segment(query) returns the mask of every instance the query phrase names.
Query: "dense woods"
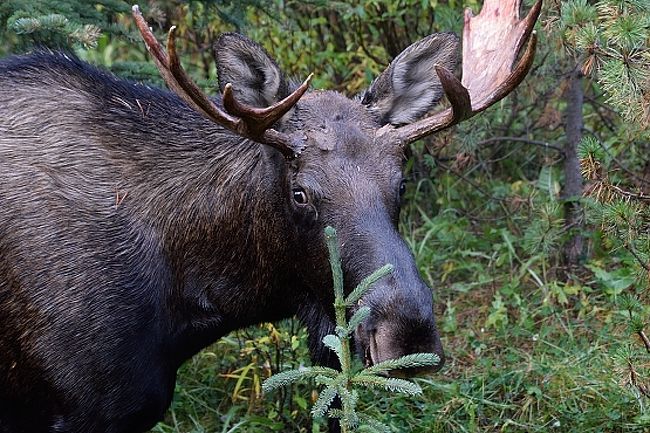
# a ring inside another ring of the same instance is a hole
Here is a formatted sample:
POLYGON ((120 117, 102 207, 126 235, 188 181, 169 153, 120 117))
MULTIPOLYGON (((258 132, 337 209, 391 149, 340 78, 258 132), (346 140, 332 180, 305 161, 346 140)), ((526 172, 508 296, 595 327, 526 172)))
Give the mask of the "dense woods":
MULTIPOLYGON (((508 98, 468 121, 407 148, 407 189, 400 217, 400 230, 409 243, 425 281, 435 289, 436 313, 448 359, 443 372, 416 380, 425 393, 416 398, 369 390, 360 396, 359 406, 397 432, 465 432, 488 431, 529 432, 641 432, 650 429, 650 341, 647 337, 650 299, 650 3, 646 0, 545 0, 537 29, 539 40, 535 62, 527 78, 508 98)), ((298 81, 314 72, 313 87, 357 95, 409 44, 436 31, 461 33, 465 7, 477 12, 482 1, 426 0, 283 1, 277 0, 220 1, 143 0, 139 6, 161 41, 171 25, 177 25, 178 48, 187 71, 211 94, 216 90, 216 70, 210 49, 221 32, 239 32, 262 44, 298 81)), ((155 432, 324 432, 323 418, 312 419, 309 409, 318 396, 311 384, 302 382, 269 395, 262 394, 262 381, 273 373, 310 364, 306 334, 296 319, 237 331, 194 357, 181 370, 172 407, 155 432)), ((118 75, 163 86, 132 21, 130 4, 121 0, 4 0, 0 5, 0 56, 46 47, 67 50, 118 75)))

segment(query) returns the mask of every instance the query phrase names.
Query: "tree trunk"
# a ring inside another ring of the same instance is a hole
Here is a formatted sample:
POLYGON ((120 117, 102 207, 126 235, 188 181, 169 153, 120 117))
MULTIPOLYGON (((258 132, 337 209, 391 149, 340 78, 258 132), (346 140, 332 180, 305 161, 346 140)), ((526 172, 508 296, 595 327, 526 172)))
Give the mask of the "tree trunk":
POLYGON ((563 260, 568 274, 577 268, 583 255, 583 238, 582 234, 583 220, 583 213, 581 204, 579 200, 583 192, 583 185, 577 149, 582 139, 583 117, 583 101, 584 95, 582 74, 577 67, 569 76, 569 83, 565 95, 566 104, 565 119, 565 126, 566 140, 564 150, 564 184, 562 195, 564 202, 565 227, 569 235, 563 247, 563 260))

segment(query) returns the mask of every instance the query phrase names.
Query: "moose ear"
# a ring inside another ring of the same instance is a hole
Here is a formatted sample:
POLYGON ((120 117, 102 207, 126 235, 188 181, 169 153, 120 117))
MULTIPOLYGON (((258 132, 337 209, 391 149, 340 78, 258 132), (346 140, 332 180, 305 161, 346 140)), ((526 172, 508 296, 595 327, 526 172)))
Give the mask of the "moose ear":
POLYGON ((436 65, 442 66, 453 72, 458 62, 459 40, 457 36, 451 33, 440 33, 431 35, 418 41, 407 48, 394 59, 388 67, 370 86, 364 93, 362 97, 362 104, 366 105, 369 111, 378 117, 382 124, 402 125, 412 122, 433 108, 439 101, 444 93, 435 69, 436 65))
POLYGON ((277 64, 270 56, 263 47, 251 40, 241 35, 234 33, 227 33, 220 36, 214 46, 214 56, 216 61, 220 90, 223 91, 227 83, 232 83, 235 98, 240 102, 254 107, 267 107, 289 95, 286 79, 277 64))

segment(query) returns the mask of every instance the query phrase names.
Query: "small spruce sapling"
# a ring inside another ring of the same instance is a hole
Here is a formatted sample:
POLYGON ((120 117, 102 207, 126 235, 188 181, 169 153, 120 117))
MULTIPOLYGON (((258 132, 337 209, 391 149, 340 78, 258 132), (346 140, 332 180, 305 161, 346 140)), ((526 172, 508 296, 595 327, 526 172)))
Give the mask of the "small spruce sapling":
POLYGON ((339 419, 343 433, 356 431, 362 425, 366 425, 379 432, 391 432, 390 428, 371 416, 361 413, 357 408, 359 395, 357 388, 383 388, 391 392, 397 392, 413 396, 421 394, 422 390, 418 384, 403 379, 385 376, 390 370, 431 366, 439 364, 439 357, 432 353, 419 353, 407 355, 397 359, 385 361, 364 369, 355 369, 352 362, 352 354, 350 348, 350 341, 357 326, 370 315, 370 307, 360 307, 348 321, 346 314, 347 309, 354 306, 361 297, 380 279, 392 272, 392 265, 387 264, 366 277, 346 298, 343 289, 343 279, 338 241, 335 230, 331 227, 326 227, 325 232, 333 278, 335 297, 334 301, 336 325, 336 335, 329 334, 323 338, 323 342, 330 350, 334 351, 340 362, 341 370, 320 366, 316 366, 286 371, 273 375, 263 383, 264 393, 305 379, 314 378, 317 385, 324 387, 312 409, 312 416, 339 419), (342 404, 342 409, 331 408, 332 403, 338 395, 342 404))

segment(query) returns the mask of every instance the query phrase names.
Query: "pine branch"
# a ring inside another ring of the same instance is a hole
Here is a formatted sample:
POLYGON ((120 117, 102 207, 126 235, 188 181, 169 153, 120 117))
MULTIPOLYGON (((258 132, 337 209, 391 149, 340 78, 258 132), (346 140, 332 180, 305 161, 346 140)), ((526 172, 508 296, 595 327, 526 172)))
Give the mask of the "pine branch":
POLYGON ((640 338, 647 352, 650 353, 650 340, 643 330, 639 330, 638 332, 637 330, 637 334, 640 338))
POLYGON ((302 369, 290 370, 278 373, 265 380, 262 386, 264 392, 269 392, 275 389, 289 385, 299 380, 303 380, 319 376, 323 376, 329 378, 334 378, 340 373, 335 370, 325 367, 317 366, 309 367, 302 369))
POLYGON ((335 297, 342 298, 344 297, 343 288, 343 278, 341 264, 340 252, 336 230, 332 227, 329 226, 325 228, 325 237, 330 256, 330 263, 334 287, 335 297))
POLYGON ((364 415, 359 415, 359 419, 361 424, 367 425, 370 429, 371 432, 376 433, 392 433, 391 428, 372 417, 364 415))
POLYGON ((343 358, 342 360, 343 352, 343 343, 341 339, 337 336, 329 334, 331 335, 326 335, 323 339, 323 344, 331 350, 335 352, 340 362, 343 363, 343 358))
POLYGON ((373 285, 379 280, 393 271, 393 265, 387 264, 382 267, 374 272, 369 276, 363 279, 355 289, 348 296, 345 301, 346 307, 351 307, 355 305, 366 293, 372 285, 373 285))
POLYGON ((365 306, 358 309, 350 319, 347 329, 345 329, 345 336, 351 335, 361 323, 369 317, 371 311, 369 307, 365 306))
POLYGON ((362 373, 352 378, 352 383, 371 388, 381 387, 392 392, 397 392, 413 396, 421 394, 422 390, 420 386, 407 380, 398 378, 369 375, 362 373))
POLYGON ((436 365, 441 361, 438 355, 431 353, 416 353, 414 354, 409 354, 397 359, 387 360, 367 368, 363 372, 363 374, 372 374, 385 373, 394 370, 413 368, 432 366, 436 365))
POLYGON ((317 400, 314 404, 311 412, 314 417, 321 417, 325 415, 329 409, 331 405, 338 393, 336 385, 330 385, 320 392, 319 396, 317 400))

